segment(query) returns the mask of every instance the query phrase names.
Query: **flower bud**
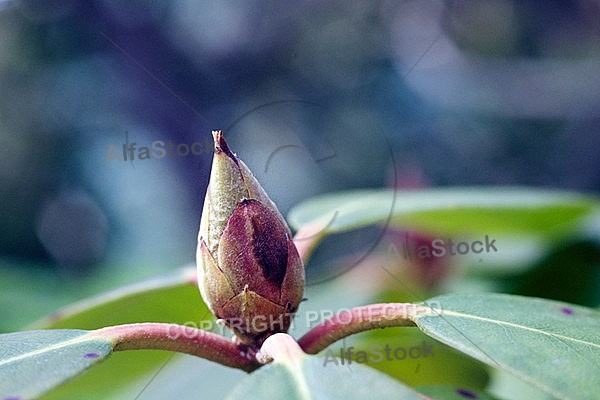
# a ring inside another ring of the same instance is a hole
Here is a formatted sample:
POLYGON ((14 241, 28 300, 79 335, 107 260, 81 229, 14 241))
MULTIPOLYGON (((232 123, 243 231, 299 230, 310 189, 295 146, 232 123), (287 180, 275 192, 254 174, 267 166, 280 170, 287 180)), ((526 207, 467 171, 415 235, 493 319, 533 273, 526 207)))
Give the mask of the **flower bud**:
POLYGON ((200 225, 197 253, 198 283, 202 297, 213 313, 226 324, 244 344, 259 344, 273 333, 286 332, 302 298, 304 286, 304 269, 289 228, 284 219, 248 168, 235 154, 230 151, 221 131, 213 131, 215 147, 210 180, 205 199, 200 225))

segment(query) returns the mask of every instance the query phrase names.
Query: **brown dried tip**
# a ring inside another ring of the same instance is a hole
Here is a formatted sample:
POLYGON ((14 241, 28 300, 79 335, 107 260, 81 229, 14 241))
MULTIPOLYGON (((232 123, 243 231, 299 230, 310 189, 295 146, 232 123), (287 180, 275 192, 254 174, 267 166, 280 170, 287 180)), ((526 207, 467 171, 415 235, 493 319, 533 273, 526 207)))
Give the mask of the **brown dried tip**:
POLYGON ((225 153, 228 157, 232 158, 237 164, 237 157, 231 152, 222 132, 222 130, 213 130, 212 133, 214 141, 215 151, 217 153, 221 153, 221 152, 225 153))

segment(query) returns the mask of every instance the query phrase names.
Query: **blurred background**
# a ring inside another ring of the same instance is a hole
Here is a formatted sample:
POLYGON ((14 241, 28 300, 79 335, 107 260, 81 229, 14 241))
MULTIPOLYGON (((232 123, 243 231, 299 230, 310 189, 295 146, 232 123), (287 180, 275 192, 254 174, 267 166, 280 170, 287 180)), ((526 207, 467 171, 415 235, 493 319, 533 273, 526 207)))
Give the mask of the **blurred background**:
MULTIPOLYGON (((249 165, 284 214, 295 204, 311 196, 341 189, 396 187, 413 188, 470 185, 524 185, 599 193, 600 179, 600 2, 595 0, 367 1, 298 1, 294 2, 158 0, 154 1, 0 0, 0 331, 11 331, 76 299, 194 262, 199 221, 212 155, 211 129, 223 129, 233 150, 249 165), (122 151, 135 143, 133 160, 122 151)), ((576 290, 591 279, 585 273, 598 270, 598 241, 578 240, 528 260, 553 265, 559 270, 576 255, 583 276, 565 296, 581 304, 598 305, 597 274, 592 289, 576 290)), ((434 287, 446 274, 437 270, 414 278, 426 288, 434 287)), ((530 277, 518 281, 521 293, 535 295, 540 282, 530 277)))

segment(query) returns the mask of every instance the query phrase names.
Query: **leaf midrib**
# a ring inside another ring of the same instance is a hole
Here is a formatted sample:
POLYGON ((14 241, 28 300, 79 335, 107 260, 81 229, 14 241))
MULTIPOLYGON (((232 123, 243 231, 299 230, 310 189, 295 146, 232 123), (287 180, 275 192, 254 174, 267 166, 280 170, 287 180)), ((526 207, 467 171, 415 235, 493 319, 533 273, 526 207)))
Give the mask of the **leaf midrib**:
MULTIPOLYGON (((534 328, 507 321, 497 320, 486 317, 484 317, 453 311, 448 311, 444 310, 440 317, 447 315, 468 319, 484 321, 489 323, 493 323, 497 325, 513 327, 553 337, 572 341, 578 343, 589 345, 600 349, 600 344, 592 342, 589 342, 571 337, 555 333, 545 331, 538 328, 534 328)), ((430 316, 416 316, 415 322, 422 318, 432 317, 430 316)))
POLYGON ((23 359, 33 357, 37 355, 41 355, 48 352, 61 349, 77 343, 83 343, 87 340, 85 339, 87 332, 76 337, 63 342, 57 343, 24 353, 5 359, 0 360, 0 367, 10 364, 10 363, 19 361, 23 359))

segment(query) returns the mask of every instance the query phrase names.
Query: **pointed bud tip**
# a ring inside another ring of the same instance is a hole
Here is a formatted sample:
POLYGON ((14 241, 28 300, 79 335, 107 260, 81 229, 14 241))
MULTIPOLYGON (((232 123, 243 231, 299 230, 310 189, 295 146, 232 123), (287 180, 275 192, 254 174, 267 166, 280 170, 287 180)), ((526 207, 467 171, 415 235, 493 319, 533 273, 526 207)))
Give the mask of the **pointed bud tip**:
POLYGON ((222 130, 213 130, 212 133, 214 140, 215 152, 218 154, 222 152, 226 155, 232 159, 237 162, 237 157, 231 152, 227 143, 224 137, 222 130))

